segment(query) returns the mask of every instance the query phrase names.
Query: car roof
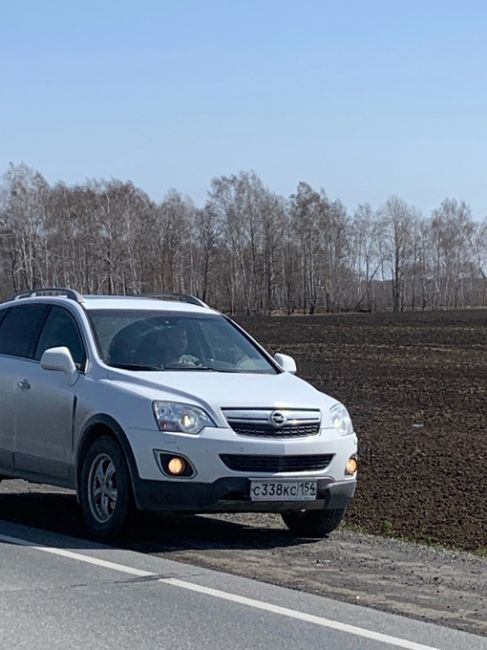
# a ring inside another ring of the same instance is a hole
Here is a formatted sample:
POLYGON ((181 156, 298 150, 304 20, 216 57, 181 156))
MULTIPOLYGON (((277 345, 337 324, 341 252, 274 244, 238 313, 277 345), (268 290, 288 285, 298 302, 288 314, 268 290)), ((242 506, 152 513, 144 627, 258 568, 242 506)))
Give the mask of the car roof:
POLYGON ((218 313, 207 307, 203 307, 189 303, 173 300, 164 300, 153 298, 113 296, 84 296, 83 306, 88 310, 129 310, 168 311, 203 314, 214 313, 218 313))
POLYGON ((45 295, 41 296, 23 297, 19 299, 14 299, 6 301, 0 305, 1 309, 2 308, 27 304, 60 304, 67 305, 80 304, 86 311, 99 310, 133 310, 187 313, 214 315, 220 313, 210 308, 178 300, 166 300, 153 297, 110 296, 108 295, 86 295, 82 296, 82 301, 77 302, 63 295, 45 295))

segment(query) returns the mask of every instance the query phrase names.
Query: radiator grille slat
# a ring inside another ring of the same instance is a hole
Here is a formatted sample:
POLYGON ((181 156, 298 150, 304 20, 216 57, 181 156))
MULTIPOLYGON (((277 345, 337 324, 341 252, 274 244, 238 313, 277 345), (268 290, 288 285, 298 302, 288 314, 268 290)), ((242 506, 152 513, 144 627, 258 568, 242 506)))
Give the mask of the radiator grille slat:
POLYGON ((230 427, 239 435, 261 437, 284 438, 313 436, 318 434, 320 429, 320 422, 292 424, 288 424, 278 428, 266 423, 249 422, 236 422, 229 420, 230 427))

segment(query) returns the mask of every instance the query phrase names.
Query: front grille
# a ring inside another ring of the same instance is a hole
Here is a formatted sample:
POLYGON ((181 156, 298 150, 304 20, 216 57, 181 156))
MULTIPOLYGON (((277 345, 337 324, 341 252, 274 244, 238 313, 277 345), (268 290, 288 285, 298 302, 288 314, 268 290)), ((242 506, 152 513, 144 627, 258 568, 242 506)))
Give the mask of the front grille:
POLYGON ((236 434, 244 436, 274 438, 297 438, 318 435, 320 431, 321 421, 320 409, 282 408, 224 408, 223 412, 229 425, 236 434))
POLYGON ((223 454, 219 456, 223 462, 230 470, 243 472, 256 473, 303 472, 324 470, 330 463, 334 454, 315 455, 283 456, 251 455, 223 454))
POLYGON ((231 428, 240 435, 261 437, 284 438, 300 437, 316 435, 320 432, 320 423, 316 422, 296 424, 290 424, 277 428, 270 424, 253 422, 237 422, 229 421, 231 428))

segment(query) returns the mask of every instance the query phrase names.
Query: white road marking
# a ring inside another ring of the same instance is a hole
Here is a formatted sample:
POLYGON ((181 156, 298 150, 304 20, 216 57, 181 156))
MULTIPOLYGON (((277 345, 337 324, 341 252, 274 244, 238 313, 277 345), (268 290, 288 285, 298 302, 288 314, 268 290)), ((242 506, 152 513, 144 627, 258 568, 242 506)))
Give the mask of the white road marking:
MULTIPOLYGON (((408 650, 438 650, 438 648, 421 644, 356 626, 299 611, 224 591, 203 586, 174 578, 158 578, 158 582, 171 586, 177 587, 253 608, 284 616, 323 627, 365 638, 408 650)), ((157 577, 157 574, 121 564, 108 561, 91 556, 56 547, 36 545, 25 539, 0 534, 0 541, 29 547, 39 551, 74 560, 138 577, 157 577)))
POLYGON ((435 648, 413 642, 333 620, 261 601, 203 586, 173 578, 159 579, 161 582, 214 597, 244 605, 313 624, 377 641, 409 650, 439 650, 435 648))
POLYGON ((67 549, 45 546, 39 546, 21 538, 9 536, 2 533, 0 536, 0 541, 4 541, 10 543, 18 545, 27 546, 36 550, 90 564, 100 567, 117 571, 139 577, 155 577, 157 574, 127 566, 71 551, 67 549))

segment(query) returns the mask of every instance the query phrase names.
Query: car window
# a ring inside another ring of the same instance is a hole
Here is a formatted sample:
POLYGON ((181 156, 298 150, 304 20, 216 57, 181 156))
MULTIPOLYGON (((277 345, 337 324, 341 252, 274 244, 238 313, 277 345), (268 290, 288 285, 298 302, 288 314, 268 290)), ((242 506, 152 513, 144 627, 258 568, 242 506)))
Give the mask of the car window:
POLYGON ((223 316, 211 315, 163 313, 159 311, 133 310, 92 310, 89 315, 90 320, 101 357, 108 365, 133 370, 209 370, 225 372, 275 373, 276 369, 257 347, 223 316))
POLYGON ((261 371, 270 365, 267 361, 263 365, 261 353, 256 350, 255 346, 248 341, 236 327, 232 325, 224 318, 213 318, 211 319, 201 319, 199 323, 203 337, 211 351, 211 355, 214 363, 219 367, 230 367, 244 371, 261 371))
POLYGON ((36 349, 34 358, 39 361, 45 350, 55 347, 65 346, 69 349, 77 368, 80 369, 84 368, 86 357, 85 350, 78 327, 71 314, 65 309, 61 307, 52 307, 49 313, 41 333, 36 349))
POLYGON ((46 311, 47 307, 44 305, 23 305, 10 308, 3 319, 0 324, 0 354, 20 357, 31 358, 46 311))

